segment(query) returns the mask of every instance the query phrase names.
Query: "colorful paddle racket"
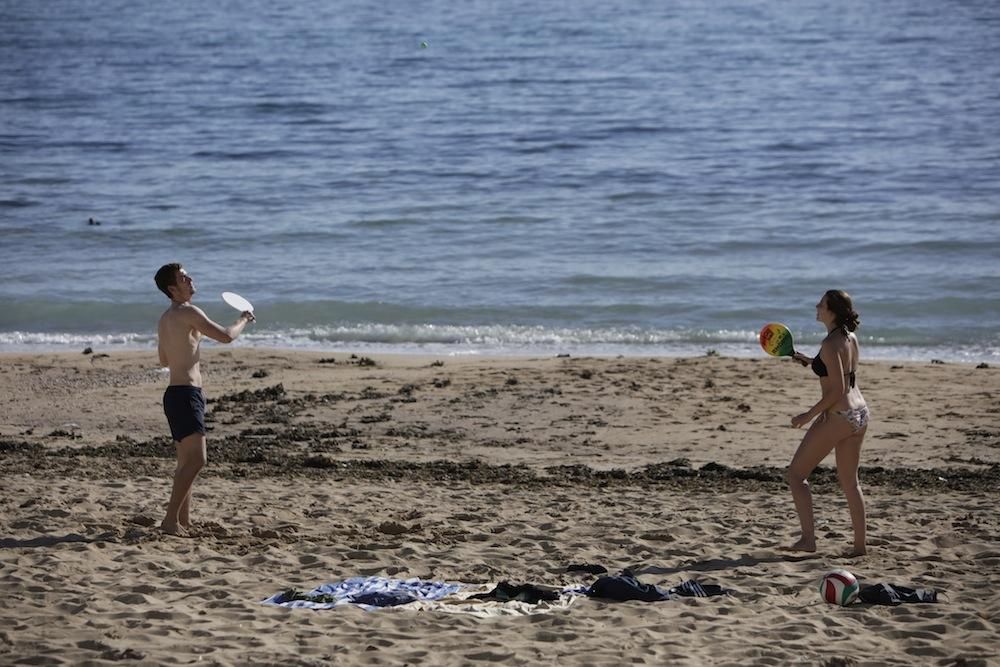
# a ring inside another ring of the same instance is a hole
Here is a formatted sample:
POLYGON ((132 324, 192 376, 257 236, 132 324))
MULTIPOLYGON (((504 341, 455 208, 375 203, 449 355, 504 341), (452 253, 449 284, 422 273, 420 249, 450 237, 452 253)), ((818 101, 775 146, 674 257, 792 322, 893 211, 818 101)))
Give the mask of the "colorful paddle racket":
POLYGON ((786 326, 780 323, 767 323, 761 330, 759 336, 759 341, 763 350, 772 356, 793 356, 795 352, 793 345, 792 334, 786 326))

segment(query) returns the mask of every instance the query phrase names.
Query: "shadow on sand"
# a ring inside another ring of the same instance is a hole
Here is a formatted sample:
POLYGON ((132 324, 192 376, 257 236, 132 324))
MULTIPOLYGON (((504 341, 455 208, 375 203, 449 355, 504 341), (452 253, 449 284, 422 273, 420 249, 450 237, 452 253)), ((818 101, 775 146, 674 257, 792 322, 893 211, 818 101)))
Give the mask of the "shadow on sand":
POLYGON ((636 575, 645 574, 670 575, 682 572, 711 572, 756 565, 764 563, 788 562, 795 563, 823 557, 818 553, 788 552, 789 553, 745 554, 737 558, 721 558, 706 560, 668 568, 653 565, 631 568, 636 575))
POLYGON ((75 533, 71 533, 62 536, 46 535, 21 540, 13 538, 0 538, 0 548, 26 548, 47 547, 65 543, 91 543, 99 540, 101 538, 91 538, 75 533))

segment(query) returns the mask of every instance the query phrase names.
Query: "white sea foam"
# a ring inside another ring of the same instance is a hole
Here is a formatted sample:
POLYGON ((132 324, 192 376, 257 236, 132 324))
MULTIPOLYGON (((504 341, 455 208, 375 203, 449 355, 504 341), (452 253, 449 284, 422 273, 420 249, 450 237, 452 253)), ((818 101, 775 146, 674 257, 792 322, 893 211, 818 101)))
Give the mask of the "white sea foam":
MULTIPOLYGON (((765 357, 756 340, 756 332, 744 331, 699 332, 574 329, 547 329, 542 327, 496 326, 471 327, 430 325, 361 325, 355 326, 301 328, 289 330, 250 330, 237 340, 233 346, 340 352, 370 352, 448 355, 508 355, 644 356, 693 357, 714 354, 730 357, 765 357)), ((0 352, 76 351, 89 347, 97 351, 154 349, 156 337, 146 333, 99 334, 11 332, 0 334, 0 352)), ((890 345, 870 341, 865 343, 863 354, 868 359, 926 361, 934 360, 969 363, 1000 362, 1000 348, 994 346, 890 345)), ((800 349, 815 350, 817 341, 800 344, 800 349)), ((206 338, 205 347, 217 345, 206 338)))

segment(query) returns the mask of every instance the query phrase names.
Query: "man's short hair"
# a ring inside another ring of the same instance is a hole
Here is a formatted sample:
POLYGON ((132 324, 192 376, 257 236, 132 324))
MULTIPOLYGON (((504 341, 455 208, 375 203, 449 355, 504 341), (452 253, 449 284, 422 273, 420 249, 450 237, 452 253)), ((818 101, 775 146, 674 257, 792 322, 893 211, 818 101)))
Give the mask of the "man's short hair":
POLYGON ((179 263, 170 263, 162 266, 157 272, 155 276, 155 282, 158 288, 169 298, 173 298, 169 291, 168 287, 176 285, 177 273, 184 267, 179 263))

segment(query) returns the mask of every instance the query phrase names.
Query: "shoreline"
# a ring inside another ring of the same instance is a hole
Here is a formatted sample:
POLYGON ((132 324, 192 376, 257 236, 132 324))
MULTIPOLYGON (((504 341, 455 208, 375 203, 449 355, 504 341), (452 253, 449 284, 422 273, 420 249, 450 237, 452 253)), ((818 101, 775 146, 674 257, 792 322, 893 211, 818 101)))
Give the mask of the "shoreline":
MULTIPOLYGON (((286 342, 238 341, 225 347, 206 340, 202 349, 235 349, 298 354, 356 355, 412 357, 434 357, 450 359, 511 359, 565 357, 582 358, 671 359, 680 358, 691 359, 709 356, 737 359, 768 359, 756 343, 691 343, 640 348, 618 345, 592 346, 537 346, 500 348, 458 344, 393 343, 313 344, 290 345, 286 342)), ((949 347, 880 346, 869 343, 863 349, 866 361, 886 363, 931 363, 1000 366, 1000 351, 971 345, 968 349, 949 347)), ((87 354, 84 350, 89 349, 96 354, 129 354, 156 351, 155 336, 149 335, 150 342, 142 344, 110 344, 94 342, 95 338, 84 336, 72 343, 55 343, 0 344, 0 357, 57 354, 87 354)), ((804 343, 806 349, 818 348, 818 344, 804 343)))

